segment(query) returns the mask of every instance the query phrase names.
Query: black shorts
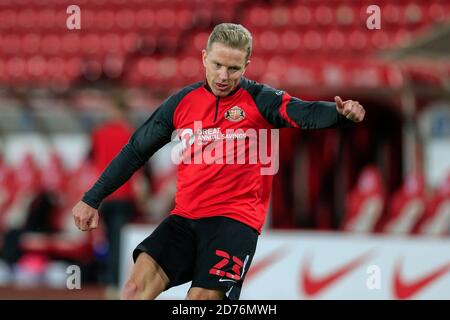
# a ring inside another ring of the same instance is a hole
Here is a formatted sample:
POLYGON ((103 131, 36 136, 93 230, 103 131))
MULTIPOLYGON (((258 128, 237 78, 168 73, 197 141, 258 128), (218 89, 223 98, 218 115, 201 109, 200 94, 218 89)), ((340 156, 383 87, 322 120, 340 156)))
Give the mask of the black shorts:
POLYGON ((238 221, 224 217, 212 217, 193 220, 175 215, 170 215, 154 230, 152 234, 139 244, 133 252, 133 258, 135 262, 140 252, 147 252, 160 266, 164 270, 170 281, 166 289, 192 281, 191 287, 198 287, 208 289, 223 289, 228 299, 235 300, 239 299, 240 293, 245 276, 250 266, 256 249, 258 234, 256 230, 238 221))

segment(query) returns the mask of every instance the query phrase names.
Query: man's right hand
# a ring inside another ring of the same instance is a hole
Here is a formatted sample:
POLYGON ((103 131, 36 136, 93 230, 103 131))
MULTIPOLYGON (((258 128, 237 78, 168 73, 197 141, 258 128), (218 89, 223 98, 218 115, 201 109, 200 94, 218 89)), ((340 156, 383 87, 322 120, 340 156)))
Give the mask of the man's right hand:
POLYGON ((76 226, 82 231, 87 231, 92 230, 97 228, 99 219, 98 210, 91 207, 84 202, 80 201, 75 206, 72 210, 72 212, 76 226))

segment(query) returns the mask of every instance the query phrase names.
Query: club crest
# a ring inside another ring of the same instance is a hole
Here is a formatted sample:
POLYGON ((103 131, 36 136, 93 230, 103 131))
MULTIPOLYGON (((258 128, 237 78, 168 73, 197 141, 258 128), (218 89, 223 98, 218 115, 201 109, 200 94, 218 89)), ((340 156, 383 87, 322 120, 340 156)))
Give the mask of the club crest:
POLYGON ((226 119, 233 122, 237 122, 242 120, 245 118, 245 114, 244 110, 237 106, 233 106, 233 107, 226 111, 224 115, 225 119, 226 119))

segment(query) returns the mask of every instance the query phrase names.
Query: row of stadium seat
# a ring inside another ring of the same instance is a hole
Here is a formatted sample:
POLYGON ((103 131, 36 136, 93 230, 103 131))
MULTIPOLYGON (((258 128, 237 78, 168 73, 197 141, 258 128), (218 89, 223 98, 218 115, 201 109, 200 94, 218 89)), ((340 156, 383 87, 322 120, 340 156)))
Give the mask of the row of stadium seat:
MULTIPOLYGON (((201 32, 185 37, 172 30, 171 32, 166 32, 164 37, 160 37, 156 32, 149 33, 142 36, 135 32, 125 33, 70 33, 63 35, 49 33, 44 35, 32 33, 28 34, 11 34, 0 36, 0 58, 5 55, 14 56, 28 56, 38 54, 46 56, 65 56, 89 54, 102 54, 110 52, 131 53, 138 51, 148 53, 155 51, 163 46, 170 47, 175 51, 186 53, 198 53, 205 48, 208 35, 206 32, 201 32)), ((343 52, 353 52, 371 54, 375 51, 395 47, 408 46, 413 36, 424 29, 400 29, 390 32, 383 30, 364 32, 358 29, 344 31, 335 29, 324 32, 312 29, 302 31, 290 28, 278 32, 269 30, 253 33, 255 52, 261 53, 275 51, 279 54, 295 51, 332 51, 333 55, 343 52)))
MULTIPOLYGON (((146 7, 177 7, 191 5, 199 5, 204 4, 204 0, 172 0, 168 1, 164 0, 152 0, 151 2, 147 0, 78 0, 76 3, 81 6, 98 7, 137 7, 141 8, 146 7)), ((19 8, 24 6, 36 8, 44 7, 66 6, 73 4, 73 1, 67 0, 2 0, 0 3, 0 8, 19 8)), ((211 0, 208 2, 216 4, 237 3, 247 2, 245 0, 211 0)), ((302 0, 296 0, 300 2, 302 0)))
MULTIPOLYGON (((165 8, 159 9, 141 8, 136 10, 128 9, 122 9, 115 11, 109 8, 104 10, 83 9, 81 17, 83 29, 91 31, 125 31, 136 30, 147 31, 153 29, 186 29, 198 23, 209 25, 214 19, 233 20, 235 7, 232 3, 225 7, 221 7, 219 12, 213 4, 208 6, 173 9, 165 8)), ((292 7, 254 7, 248 10, 248 14, 244 18, 243 23, 251 29, 266 28, 276 29, 280 27, 299 27, 303 26, 335 28, 348 26, 359 27, 365 27, 368 15, 366 6, 359 6, 341 5, 337 7, 322 5, 315 7, 301 5, 292 7)), ((52 30, 66 32, 66 22, 68 15, 65 10, 48 9, 32 10, 34 9, 8 10, 2 9, 0 13, 0 30, 27 31, 52 30)), ((450 13, 450 5, 435 4, 412 5, 402 6, 391 4, 382 7, 383 17, 383 28, 396 27, 410 27, 418 24, 437 23, 448 20, 450 13)))
MULTIPOLYGON (((339 4, 335 6, 327 4, 312 5, 283 6, 273 7, 274 6, 260 7, 258 6, 250 9, 248 14, 243 22, 251 28, 268 28, 275 29, 279 27, 294 26, 311 25, 315 27, 325 27, 366 26, 366 21, 369 16, 366 5, 347 3, 349 4, 339 4)), ((390 27, 408 27, 423 23, 427 23, 442 22, 449 19, 450 11, 450 5, 438 4, 416 4, 412 3, 407 5, 390 4, 380 5, 383 28, 390 27)))
MULTIPOLYGON (((12 58, 4 60, 0 59, 0 82, 5 83, 34 83, 41 86, 42 79, 51 84, 57 82, 62 85, 67 85, 81 79, 94 81, 103 77, 120 80, 127 86, 143 86, 161 90, 171 90, 193 81, 200 81, 203 77, 203 67, 200 55, 174 56, 162 56, 146 57, 128 61, 119 55, 110 55, 104 58, 100 56, 93 56, 83 59, 76 57, 66 59, 57 57, 47 58, 40 56, 33 56, 28 59, 12 58)), ((440 62, 434 66, 417 64, 398 67, 364 60, 354 61, 350 59, 337 59, 331 55, 327 63, 296 52, 291 55, 255 55, 247 72, 247 76, 258 81, 269 82, 272 86, 282 85, 289 87, 303 87, 318 86, 339 87, 354 86, 362 88, 387 87, 399 87, 402 83, 405 71, 410 77, 439 87, 445 85, 445 80, 450 74, 450 65, 440 62)))
MULTIPOLYGON (((133 86, 149 86, 153 88, 169 86, 179 86, 185 83, 202 79, 203 67, 199 56, 151 58, 151 57, 142 58, 128 64, 125 72, 124 61, 121 57, 112 56, 105 60, 99 58, 86 61, 79 58, 72 58, 68 59, 56 58, 46 59, 40 56, 36 56, 29 59, 13 58, 4 61, 0 59, 0 80, 6 83, 10 81, 35 81, 37 86, 41 77, 50 82, 53 80, 74 81, 82 77, 92 81, 104 76, 114 79, 123 79, 126 84, 133 86)), ((327 85, 336 86, 356 85, 365 87, 388 86, 399 86, 402 80, 397 68, 390 68, 383 64, 334 60, 327 63, 319 62, 309 59, 302 59, 297 54, 291 57, 279 56, 272 56, 266 60, 262 57, 255 57, 252 61, 252 65, 248 70, 248 76, 260 80, 265 79, 274 85, 283 83, 289 86, 327 85)))
POLYGON ((426 192, 423 173, 415 172, 406 177, 402 186, 388 199, 380 171, 376 166, 367 166, 361 173, 357 184, 349 194, 347 200, 347 211, 342 226, 342 230, 350 232, 379 232, 399 234, 420 234, 434 236, 447 236, 450 232, 450 174, 442 181, 440 186, 430 194, 426 192))
MULTIPOLYGON (((131 10, 121 10, 116 12, 109 10, 96 11, 89 9, 84 9, 80 16, 80 25, 83 30, 96 31, 141 31, 146 32, 155 29, 178 29, 182 30, 198 24, 205 25, 209 25, 213 20, 218 18, 228 20, 233 18, 234 8, 230 7, 221 12, 217 12, 211 8, 202 7, 201 9, 184 9, 176 11, 165 9, 152 10, 147 8, 135 12, 131 10)), ((51 31, 63 33, 67 31, 66 23, 69 16, 64 10, 56 10, 48 9, 37 11, 28 9, 22 11, 6 10, 0 11, 0 19, 2 23, 0 26, 0 30, 10 30, 16 32, 38 32, 51 31)))

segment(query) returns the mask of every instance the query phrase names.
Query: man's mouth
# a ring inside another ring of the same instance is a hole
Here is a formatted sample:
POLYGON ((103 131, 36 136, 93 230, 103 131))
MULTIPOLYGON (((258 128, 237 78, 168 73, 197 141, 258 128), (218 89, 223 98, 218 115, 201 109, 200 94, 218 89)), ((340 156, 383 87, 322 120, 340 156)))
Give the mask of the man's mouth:
POLYGON ((226 84, 215 83, 216 87, 221 91, 227 91, 227 90, 229 86, 230 85, 226 84))

